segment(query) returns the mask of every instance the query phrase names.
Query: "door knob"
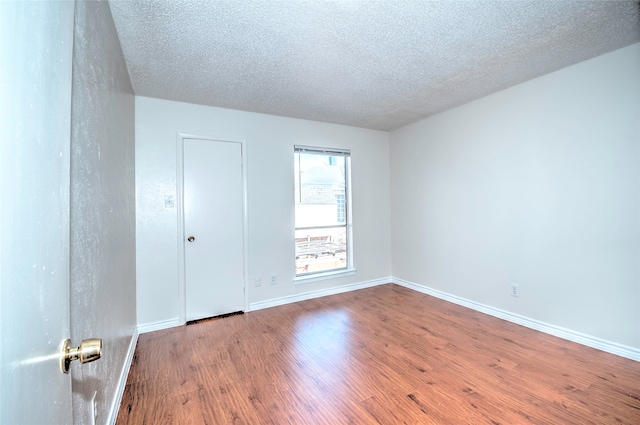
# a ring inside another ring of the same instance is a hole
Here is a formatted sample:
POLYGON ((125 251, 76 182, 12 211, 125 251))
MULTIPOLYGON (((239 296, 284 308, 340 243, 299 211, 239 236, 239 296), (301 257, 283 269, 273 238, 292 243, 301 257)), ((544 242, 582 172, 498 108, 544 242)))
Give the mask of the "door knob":
POLYGON ((194 236, 190 236, 186 239, 190 242, 194 242, 195 241, 195 237, 194 236))
POLYGON ((71 347, 71 343, 70 339, 66 339, 63 343, 60 361, 60 366, 63 373, 68 373, 70 367, 70 363, 75 360, 80 360, 80 363, 88 363, 97 360, 101 357, 102 345, 102 340, 97 338, 92 338, 83 340, 78 347, 71 347))

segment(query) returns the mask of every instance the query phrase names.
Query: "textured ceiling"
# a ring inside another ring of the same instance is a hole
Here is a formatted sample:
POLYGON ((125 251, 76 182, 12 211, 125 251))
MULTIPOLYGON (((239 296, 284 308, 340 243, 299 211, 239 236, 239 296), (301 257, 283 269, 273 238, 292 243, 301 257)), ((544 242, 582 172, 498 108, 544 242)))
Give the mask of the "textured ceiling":
POLYGON ((510 86, 627 45, 640 41, 640 17, 638 1, 375 1, 371 0, 315 1, 270 0, 266 1, 112 0, 110 4, 135 93, 139 95, 383 130, 391 130, 510 86))

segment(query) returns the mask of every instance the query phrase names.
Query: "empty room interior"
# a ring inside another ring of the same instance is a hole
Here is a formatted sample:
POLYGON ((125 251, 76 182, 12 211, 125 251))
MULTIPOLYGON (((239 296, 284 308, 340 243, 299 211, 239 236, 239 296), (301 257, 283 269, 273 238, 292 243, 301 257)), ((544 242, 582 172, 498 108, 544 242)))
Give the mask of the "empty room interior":
POLYGON ((2 58, 2 321, 2 371, 0 423, 155 424, 588 424, 640 424, 640 7, 638 1, 319 1, 76 0, 0 2, 2 58), (67 373, 55 354, 66 337, 74 347, 87 338, 102 339, 97 361, 67 352, 67 373), (65 312, 54 326, 54 311, 65 312))

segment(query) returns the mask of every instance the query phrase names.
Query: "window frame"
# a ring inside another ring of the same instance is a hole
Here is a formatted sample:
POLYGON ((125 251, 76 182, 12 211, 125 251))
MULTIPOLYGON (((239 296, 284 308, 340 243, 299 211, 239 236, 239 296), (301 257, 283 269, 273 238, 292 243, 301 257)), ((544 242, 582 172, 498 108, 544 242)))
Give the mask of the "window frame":
MULTIPOLYGON (((353 262, 353 231, 351 199, 351 151, 347 149, 318 147, 312 146, 294 145, 294 162, 297 154, 311 154, 329 156, 341 156, 345 158, 345 172, 344 211, 345 223, 337 222, 336 225, 312 226, 306 226, 296 227, 295 222, 295 211, 294 214, 294 235, 297 230, 307 230, 329 228, 345 228, 347 266, 335 269, 302 273, 298 274, 296 265, 294 263, 294 283, 305 283, 356 274, 353 262)), ((294 173, 294 178, 299 180, 299 169, 298 174, 294 173)), ((294 189, 294 208, 296 204, 295 199, 296 194, 294 189)), ((295 252, 295 235, 294 237, 294 254, 295 252)), ((301 185, 299 184, 299 190, 301 190, 301 185)))

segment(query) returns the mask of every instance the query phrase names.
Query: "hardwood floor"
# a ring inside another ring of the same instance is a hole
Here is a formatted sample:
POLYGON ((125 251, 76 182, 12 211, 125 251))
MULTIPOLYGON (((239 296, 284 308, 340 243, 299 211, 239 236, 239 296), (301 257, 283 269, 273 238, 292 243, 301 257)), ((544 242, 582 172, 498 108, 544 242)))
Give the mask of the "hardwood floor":
POLYGON ((120 408, 117 424, 527 424, 640 424, 640 363, 576 344, 418 293, 396 285, 391 284, 141 335, 120 408))

